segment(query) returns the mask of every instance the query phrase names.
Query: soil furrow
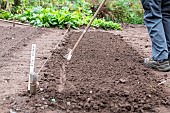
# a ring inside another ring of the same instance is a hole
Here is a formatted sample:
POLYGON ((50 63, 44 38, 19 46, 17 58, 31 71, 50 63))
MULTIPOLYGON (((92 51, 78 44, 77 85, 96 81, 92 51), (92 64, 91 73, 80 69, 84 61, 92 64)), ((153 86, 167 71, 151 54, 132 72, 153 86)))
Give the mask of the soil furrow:
MULTIPOLYGON (((18 29, 16 34, 19 41, 14 42, 10 41, 9 42, 11 46, 9 47, 8 48, 7 52, 3 51, 4 55, 4 57, 0 57, 1 61, 0 70, 1 68, 0 75, 0 81, 2 81, 0 87, 1 91, 0 92, 0 99, 2 100, 0 103, 0 112, 3 113, 9 112, 9 111, 11 107, 9 107, 11 102, 8 100, 13 99, 11 100, 16 99, 20 98, 16 96, 23 91, 27 91, 28 78, 29 74, 29 67, 31 52, 31 44, 35 43, 37 46, 36 56, 35 69, 36 72, 40 70, 38 70, 46 60, 45 58, 49 56, 51 54, 51 50, 53 50, 55 46, 54 44, 58 43, 58 41, 62 39, 62 30, 57 31, 48 29, 44 29, 26 28, 19 28, 18 26, 17 30, 18 29), (24 42, 23 40, 24 38, 28 38, 26 41, 26 46, 23 46, 24 42), (12 46, 18 49, 8 49, 12 46), (24 31, 24 33, 20 33, 19 31, 24 31)), ((15 28, 11 28, 11 31, 17 29, 15 28)), ((10 38, 10 33, 8 35, 10 38)))

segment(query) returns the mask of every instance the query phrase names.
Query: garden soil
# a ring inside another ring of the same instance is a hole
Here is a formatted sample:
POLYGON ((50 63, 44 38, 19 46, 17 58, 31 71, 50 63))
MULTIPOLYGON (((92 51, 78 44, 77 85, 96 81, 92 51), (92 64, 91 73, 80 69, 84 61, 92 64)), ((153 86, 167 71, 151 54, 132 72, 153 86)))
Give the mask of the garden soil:
MULTIPOLYGON (((1 88, 4 93, 8 91, 6 94, 1 93, 1 98, 4 97, 0 108, 3 108, 2 113, 10 112, 25 113, 168 113, 170 104, 169 90, 166 86, 169 84, 161 81, 168 81, 168 73, 160 73, 144 67, 143 62, 143 58, 149 55, 151 47, 148 39, 146 28, 143 26, 128 26, 122 31, 90 30, 84 37, 76 49, 70 62, 68 62, 62 57, 65 55, 68 48, 72 48, 82 32, 81 30, 76 31, 72 31, 63 39, 52 40, 49 44, 56 42, 58 48, 53 51, 51 51, 52 55, 41 71, 38 80, 39 84, 36 95, 30 95, 27 91, 26 84, 28 81, 26 80, 29 72, 29 67, 28 72, 22 79, 17 79, 17 82, 12 83, 9 81, 15 81, 9 78, 4 80, 9 84, 21 86, 23 87, 10 94, 7 87, 4 84, 1 88), (62 79, 66 80, 62 87, 61 86, 62 79), (24 80, 24 86, 21 85, 24 80), (62 75, 66 73, 66 77, 62 75), (66 72, 60 72, 64 70, 66 72)), ((16 49, 6 57, 4 56, 10 49, 5 51, 1 50, 2 55, 0 59, 7 58, 11 58, 10 55, 21 55, 21 51, 30 44, 37 41, 34 40, 42 38, 42 40, 37 42, 39 44, 47 42, 49 36, 53 37, 62 36, 63 30, 57 32, 49 29, 41 29, 29 28, 28 33, 26 28, 22 28, 0 27, 0 31, 8 31, 12 29, 15 35, 20 36, 20 34, 23 36, 21 31, 24 30, 25 35, 31 32, 33 32, 29 41, 26 41, 25 46, 16 46, 20 49, 16 49), (44 35, 48 37, 43 38, 44 35), (12 54, 16 52, 17 54, 12 54)), ((43 56, 43 54, 39 54, 39 61, 46 59, 50 52, 47 56, 43 56)), ((10 38, 14 36, 9 33, 0 38, 2 40, 7 37, 10 38)), ((5 71, 1 76, 1 80, 3 81, 5 71)), ((5 68, 5 63, 2 64, 1 69, 5 68)), ((42 44, 40 48, 47 49, 42 44)), ((19 41, 20 44, 13 45, 22 45, 22 41, 19 41)), ((15 71, 15 66, 13 66, 13 71, 15 71)), ((49 47, 48 50, 53 49, 49 47)), ((12 41, 9 45, 12 45, 12 41)), ((2 59, 1 62, 5 62, 2 59)))

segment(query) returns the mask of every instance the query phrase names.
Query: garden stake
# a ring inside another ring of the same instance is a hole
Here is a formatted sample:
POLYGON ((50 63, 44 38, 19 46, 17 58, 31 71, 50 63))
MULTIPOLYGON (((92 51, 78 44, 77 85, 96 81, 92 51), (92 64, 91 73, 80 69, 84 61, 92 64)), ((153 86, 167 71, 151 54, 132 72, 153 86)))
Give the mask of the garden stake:
POLYGON ((102 2, 97 10, 94 15, 85 29, 77 41, 73 48, 74 49, 70 49, 68 55, 67 53, 64 57, 69 61, 70 61, 74 51, 83 37, 87 31, 90 27, 95 18, 102 7, 106 1, 107 0, 103 0, 103 2, 102 2))
POLYGON ((30 67, 29 83, 28 84, 28 91, 32 94, 36 94, 36 87, 37 79, 37 75, 34 70, 35 58, 35 56, 36 44, 32 44, 31 56, 30 67))
POLYGON ((15 18, 13 16, 13 27, 15 27, 15 18))

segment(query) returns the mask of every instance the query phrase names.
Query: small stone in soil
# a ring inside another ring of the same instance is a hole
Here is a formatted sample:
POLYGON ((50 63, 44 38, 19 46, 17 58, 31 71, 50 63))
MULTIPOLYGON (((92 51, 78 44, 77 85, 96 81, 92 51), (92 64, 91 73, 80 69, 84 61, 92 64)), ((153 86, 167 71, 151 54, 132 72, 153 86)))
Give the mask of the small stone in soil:
POLYGON ((44 110, 45 108, 46 107, 42 106, 39 108, 44 110))
POLYGON ((35 104, 34 106, 37 107, 41 107, 43 105, 39 104, 35 104))
POLYGON ((69 102, 67 102, 67 105, 70 106, 72 104, 69 102))
POLYGON ((9 113, 18 113, 16 112, 11 109, 10 108, 9 113))
POLYGON ((121 78, 120 80, 119 78, 120 83, 125 83, 126 81, 126 80, 121 78))
POLYGON ((43 102, 45 99, 46 98, 42 98, 43 102))
POLYGON ((40 88, 40 91, 43 91, 43 88, 40 88))

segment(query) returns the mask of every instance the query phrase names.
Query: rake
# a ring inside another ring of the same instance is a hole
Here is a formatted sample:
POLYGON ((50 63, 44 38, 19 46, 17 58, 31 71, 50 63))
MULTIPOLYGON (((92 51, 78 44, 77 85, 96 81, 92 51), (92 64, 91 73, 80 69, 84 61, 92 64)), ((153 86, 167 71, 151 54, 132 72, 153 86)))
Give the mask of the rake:
POLYGON ((64 56, 68 61, 70 61, 72 57, 73 53, 81 40, 90 27, 95 18, 102 7, 106 1, 107 0, 103 0, 103 2, 102 2, 93 16, 85 29, 77 41, 73 48, 74 49, 69 49, 68 51, 70 52, 64 56))

